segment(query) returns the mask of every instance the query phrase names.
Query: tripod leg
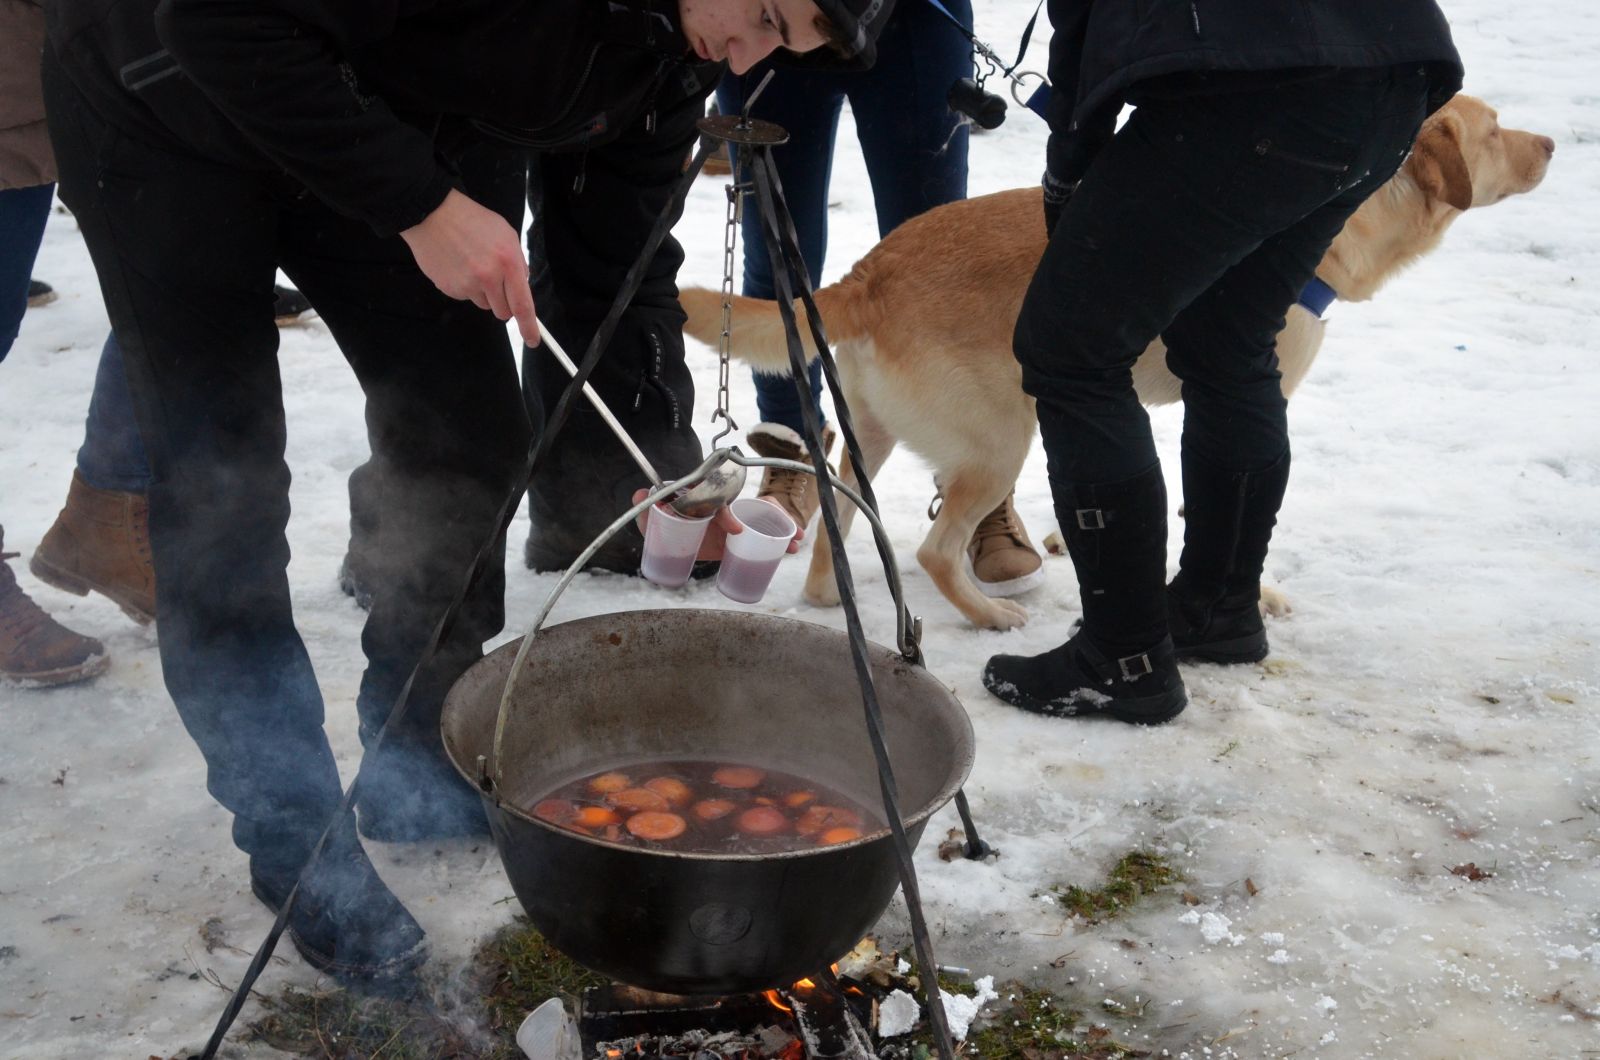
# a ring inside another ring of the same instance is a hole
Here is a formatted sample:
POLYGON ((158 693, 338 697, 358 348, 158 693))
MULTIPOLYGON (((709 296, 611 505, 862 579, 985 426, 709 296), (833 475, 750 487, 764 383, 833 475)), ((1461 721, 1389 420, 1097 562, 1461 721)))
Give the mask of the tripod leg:
MULTIPOLYGON (((812 552, 811 565, 805 582, 804 597, 808 603, 819 606, 835 606, 841 603, 833 565, 830 533, 826 525, 819 520, 812 552)), ((856 428, 865 477, 869 480, 876 475, 894 448, 895 439, 866 409, 858 406, 856 428)), ((861 477, 857 472, 857 465, 848 452, 841 458, 840 477, 845 484, 858 489, 861 477)), ((841 538, 847 537, 856 513, 854 504, 846 504, 840 510, 839 527, 841 538)))

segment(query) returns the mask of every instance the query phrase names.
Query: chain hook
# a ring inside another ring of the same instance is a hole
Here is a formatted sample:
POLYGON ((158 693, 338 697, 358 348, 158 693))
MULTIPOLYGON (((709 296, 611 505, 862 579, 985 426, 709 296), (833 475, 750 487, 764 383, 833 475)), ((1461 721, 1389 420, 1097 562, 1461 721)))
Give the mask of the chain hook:
POLYGON ((744 197, 750 185, 738 183, 739 172, 745 162, 746 149, 742 145, 736 150, 730 150, 730 159, 734 164, 734 180, 726 185, 727 207, 724 240, 724 267, 722 281, 722 317, 718 348, 719 359, 717 405, 712 415, 713 424, 720 419, 725 424, 712 440, 712 448, 716 449, 723 438, 739 429, 730 412, 731 338, 731 322, 734 264, 738 230, 742 222, 744 197))

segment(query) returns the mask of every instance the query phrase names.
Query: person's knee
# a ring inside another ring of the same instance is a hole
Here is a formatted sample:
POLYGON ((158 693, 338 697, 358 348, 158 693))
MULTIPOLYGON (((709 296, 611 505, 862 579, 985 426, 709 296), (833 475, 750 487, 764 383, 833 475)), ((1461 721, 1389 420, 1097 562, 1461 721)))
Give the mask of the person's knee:
POLYGON ((1133 360, 1110 336, 1097 333, 1088 315, 1063 312, 1061 302, 1031 295, 1025 301, 1013 333, 1013 352, 1023 371, 1025 391, 1036 397, 1042 396, 1040 389, 1049 390, 1054 385, 1065 388, 1102 386, 1128 376, 1133 360))
POLYGON ((1286 403, 1274 379, 1270 385, 1236 391, 1203 384, 1185 384, 1183 446, 1216 466, 1242 471, 1252 471, 1271 466, 1289 446, 1286 403))

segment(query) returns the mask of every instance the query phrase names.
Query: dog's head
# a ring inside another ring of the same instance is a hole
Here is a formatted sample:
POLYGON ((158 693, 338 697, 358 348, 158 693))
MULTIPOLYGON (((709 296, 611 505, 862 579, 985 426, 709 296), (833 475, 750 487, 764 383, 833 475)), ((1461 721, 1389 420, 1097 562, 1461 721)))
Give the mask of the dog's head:
POLYGON ((1434 201, 1459 210, 1489 205, 1536 188, 1544 177, 1556 146, 1551 138, 1530 132, 1500 127, 1495 109, 1473 96, 1457 95, 1423 124, 1406 167, 1418 185, 1434 201))
POLYGON ((1544 177, 1554 151, 1554 141, 1543 135, 1500 127, 1495 110, 1475 97, 1458 95, 1425 121, 1401 170, 1359 207, 1332 243, 1316 273, 1347 301, 1366 301, 1395 273, 1434 248, 1461 211, 1493 204, 1536 187, 1544 177))

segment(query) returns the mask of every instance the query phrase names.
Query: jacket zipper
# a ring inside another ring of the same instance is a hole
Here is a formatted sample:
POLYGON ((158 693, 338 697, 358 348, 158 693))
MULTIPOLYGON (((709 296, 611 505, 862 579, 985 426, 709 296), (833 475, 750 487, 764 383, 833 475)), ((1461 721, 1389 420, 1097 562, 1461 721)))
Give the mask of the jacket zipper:
POLYGON ((635 412, 642 407, 645 387, 649 386, 658 392, 668 407, 670 415, 670 427, 675 430, 681 425, 680 408, 676 393, 660 379, 664 358, 664 349, 659 335, 653 329, 648 332, 648 337, 651 348, 651 361, 641 378, 633 405, 635 412))

